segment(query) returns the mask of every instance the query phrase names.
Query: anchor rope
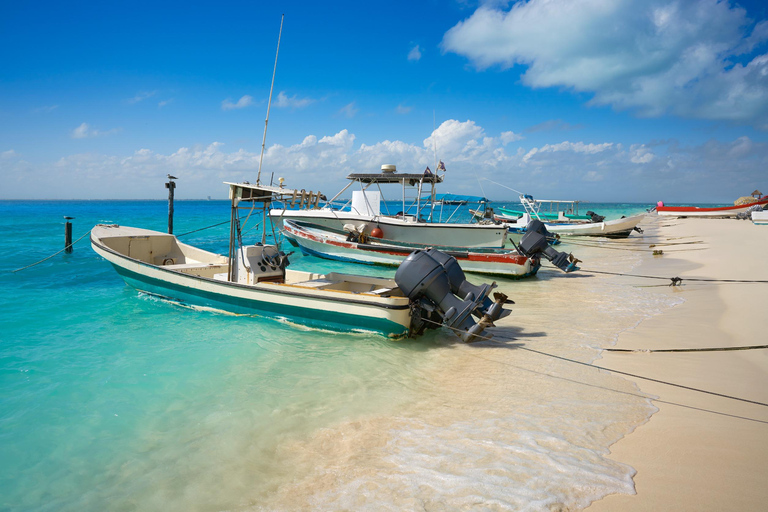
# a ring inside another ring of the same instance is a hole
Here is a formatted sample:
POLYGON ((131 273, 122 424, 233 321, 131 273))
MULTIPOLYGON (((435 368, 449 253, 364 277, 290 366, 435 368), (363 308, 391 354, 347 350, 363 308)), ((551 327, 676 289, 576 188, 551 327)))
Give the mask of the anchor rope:
POLYGON ((45 258, 36 262, 21 268, 10 271, 10 273, 16 273, 23 270, 30 268, 48 260, 61 253, 67 250, 67 247, 72 247, 77 243, 90 234, 90 231, 88 231, 79 238, 73 242, 68 246, 45 258))
MULTIPOLYGON (((649 381, 661 384, 728 399, 768 407, 768 403, 761 402, 733 396, 693 387, 652 378, 613 369, 580 361, 573 359, 521 346, 518 346, 519 349, 567 362, 589 367, 609 372, 649 381)), ((446 326, 441 323, 426 319, 423 321, 446 327, 459 333, 465 333, 461 330, 450 326, 446 326)), ((493 337, 481 336, 476 336, 484 341, 491 340, 493 337)), ((515 341, 515 338, 498 338, 507 341, 515 341)))
POLYGON ((725 347, 695 348, 683 349, 630 349, 608 348, 604 348, 603 350, 614 352, 639 353, 647 353, 676 352, 680 353, 685 352, 705 352, 728 351, 753 350, 758 349, 764 349, 768 348, 768 345, 753 345, 751 346, 725 347))

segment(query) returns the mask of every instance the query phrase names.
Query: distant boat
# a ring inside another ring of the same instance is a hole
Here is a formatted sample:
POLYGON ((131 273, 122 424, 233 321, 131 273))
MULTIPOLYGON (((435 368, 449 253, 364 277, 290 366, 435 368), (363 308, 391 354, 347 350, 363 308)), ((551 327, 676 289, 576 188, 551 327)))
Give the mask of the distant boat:
POLYGON ((768 196, 760 198, 757 202, 732 206, 718 207, 675 206, 656 206, 657 215, 665 216, 686 217, 735 217, 740 213, 746 212, 751 208, 757 205, 763 206, 768 204, 768 196))

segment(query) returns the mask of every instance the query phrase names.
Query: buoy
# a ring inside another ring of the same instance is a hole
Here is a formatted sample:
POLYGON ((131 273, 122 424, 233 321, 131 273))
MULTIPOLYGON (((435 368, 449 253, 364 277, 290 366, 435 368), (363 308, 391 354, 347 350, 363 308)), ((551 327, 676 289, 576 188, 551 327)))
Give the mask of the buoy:
POLYGON ((657 207, 663 207, 664 205, 663 201, 658 201, 657 203, 657 207))
POLYGON ((379 238, 383 238, 383 232, 378 226, 371 231, 371 237, 379 238))

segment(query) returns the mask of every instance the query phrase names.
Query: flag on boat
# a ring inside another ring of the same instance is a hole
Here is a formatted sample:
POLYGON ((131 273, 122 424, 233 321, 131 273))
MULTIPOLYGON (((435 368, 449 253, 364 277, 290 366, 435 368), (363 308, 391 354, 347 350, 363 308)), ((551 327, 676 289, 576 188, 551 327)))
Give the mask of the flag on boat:
POLYGON ((424 172, 424 174, 425 176, 432 175, 432 173, 429 167, 427 166, 424 172))
POLYGON ((445 164, 440 160, 438 165, 436 169, 436 172, 441 172, 439 171, 446 172, 445 164))

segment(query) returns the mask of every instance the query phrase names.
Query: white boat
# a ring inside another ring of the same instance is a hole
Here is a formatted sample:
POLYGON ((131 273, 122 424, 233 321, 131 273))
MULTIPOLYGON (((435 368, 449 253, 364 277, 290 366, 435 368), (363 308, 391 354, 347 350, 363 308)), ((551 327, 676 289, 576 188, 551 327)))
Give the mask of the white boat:
POLYGON ((431 173, 397 173, 395 165, 382 165, 382 172, 360 174, 354 173, 346 176, 351 182, 321 207, 319 202, 322 195, 318 193, 301 191, 280 206, 274 204, 269 214, 276 229, 281 229, 285 220, 306 221, 325 227, 341 230, 345 224, 366 224, 369 231, 379 230, 381 238, 403 242, 471 248, 503 248, 508 233, 503 226, 493 224, 463 223, 450 222, 451 218, 442 220, 442 209, 437 207, 437 198, 435 186, 443 181, 443 176, 431 173), (402 196, 396 211, 389 211, 390 205, 384 198, 380 185, 398 185, 402 196), (361 189, 353 191, 351 199, 337 208, 332 205, 347 190, 357 183, 361 189), (424 201, 423 194, 428 194, 428 199, 424 201))
POLYGON ((287 257, 274 246, 262 244, 245 245, 241 242, 243 229, 238 212, 250 202, 248 218, 259 202, 265 219, 268 204, 289 192, 279 187, 229 183, 232 203, 229 252, 227 256, 211 253, 180 242, 172 234, 116 225, 96 225, 91 232, 92 248, 113 266, 126 283, 143 292, 186 304, 237 313, 252 314, 281 319, 315 328, 357 332, 373 332, 392 337, 420 334, 425 329, 447 325, 466 341, 474 341, 495 320, 508 314, 501 306, 507 299, 503 294, 494 294, 495 302, 488 297, 495 284, 475 286, 462 279, 463 274, 454 260, 446 255, 420 250, 410 256, 392 279, 336 273, 322 274, 289 270, 287 257), (462 299, 455 296, 462 286, 462 299), (482 319, 475 323, 472 314, 482 319))
MULTIPOLYGON (((552 223, 544 221, 547 230, 552 234, 570 236, 600 236, 612 238, 626 238, 634 231, 642 232, 637 225, 646 217, 647 213, 644 213, 608 221, 602 220, 598 222, 578 222, 572 223, 558 222, 552 223)), ((526 232, 526 228, 531 220, 530 216, 526 212, 521 218, 514 222, 509 222, 505 224, 510 231, 510 234, 515 234, 519 235, 526 232)))
POLYGON ((757 225, 768 225, 768 210, 763 210, 761 211, 752 211, 751 216, 753 223, 757 225))
MULTIPOLYGON (((366 233, 351 225, 347 225, 345 230, 337 230, 302 221, 284 220, 282 233, 290 242, 299 247, 304 253, 330 259, 388 266, 398 266, 413 250, 430 248, 424 244, 413 244, 369 237, 366 233)), ((535 275, 540 267, 540 260, 538 256, 529 257, 511 249, 470 249, 441 246, 433 247, 454 257, 465 272, 499 276, 514 279, 535 275)))

